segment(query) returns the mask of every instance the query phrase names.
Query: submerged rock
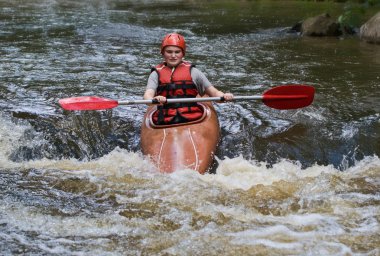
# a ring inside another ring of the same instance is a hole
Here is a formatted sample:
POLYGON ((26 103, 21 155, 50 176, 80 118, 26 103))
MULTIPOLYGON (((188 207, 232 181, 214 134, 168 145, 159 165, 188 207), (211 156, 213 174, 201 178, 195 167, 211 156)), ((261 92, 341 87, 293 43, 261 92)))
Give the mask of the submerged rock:
POLYGON ((360 39, 369 43, 373 43, 380 44, 380 12, 379 12, 364 24, 361 26, 360 31, 360 39))

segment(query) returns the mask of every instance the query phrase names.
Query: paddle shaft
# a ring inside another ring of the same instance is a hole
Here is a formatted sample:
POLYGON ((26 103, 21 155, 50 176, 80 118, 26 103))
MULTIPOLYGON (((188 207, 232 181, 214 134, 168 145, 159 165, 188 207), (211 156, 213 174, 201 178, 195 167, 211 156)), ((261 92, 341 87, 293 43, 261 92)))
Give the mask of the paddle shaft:
MULTIPOLYGON (((167 99, 166 103, 186 103, 201 102, 220 101, 224 101, 224 97, 207 97, 203 98, 185 98, 171 99, 167 99)), ((150 99, 148 100, 128 100, 118 101, 119 106, 120 105, 124 105, 143 104, 156 104, 160 103, 156 100, 154 99, 150 99)), ((238 96, 233 98, 235 99, 233 100, 237 100, 250 99, 252 100, 257 99, 262 99, 262 96, 238 96)))
MULTIPOLYGON (((271 96, 265 95, 267 96, 259 95, 256 95, 252 96, 234 96, 233 101, 244 100, 260 100, 264 99, 265 96, 266 99, 277 100, 283 100, 302 99, 307 97, 307 95, 269 95, 271 96)), ((221 101, 225 101, 223 97, 206 97, 202 98, 185 98, 171 99, 167 99, 166 103, 187 103, 200 102, 221 101)), ((128 100, 118 101, 119 106, 120 105, 124 105, 143 104, 156 104, 160 103, 156 100, 154 99, 150 99, 148 100, 128 100)))

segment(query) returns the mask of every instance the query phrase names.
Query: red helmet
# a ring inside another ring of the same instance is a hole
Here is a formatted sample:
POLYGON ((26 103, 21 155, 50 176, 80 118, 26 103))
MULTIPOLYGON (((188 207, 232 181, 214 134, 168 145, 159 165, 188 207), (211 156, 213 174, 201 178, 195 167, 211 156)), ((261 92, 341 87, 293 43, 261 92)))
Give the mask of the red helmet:
POLYGON ((163 49, 167 46, 176 46, 181 48, 183 52, 184 56, 185 55, 186 49, 186 45, 185 40, 183 36, 177 33, 170 33, 172 34, 167 34, 162 41, 161 48, 161 53, 163 53, 163 49))

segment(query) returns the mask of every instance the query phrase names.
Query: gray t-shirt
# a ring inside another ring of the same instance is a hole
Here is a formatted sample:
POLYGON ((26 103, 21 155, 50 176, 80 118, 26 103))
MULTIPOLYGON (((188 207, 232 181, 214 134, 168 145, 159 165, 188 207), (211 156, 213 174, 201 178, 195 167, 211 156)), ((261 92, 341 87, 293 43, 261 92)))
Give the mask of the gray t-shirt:
MULTIPOLYGON (((192 78, 193 81, 196 86, 199 93, 202 97, 205 93, 205 89, 208 87, 212 85, 205 75, 199 70, 196 68, 194 66, 191 70, 191 74, 192 78)), ((155 92, 158 86, 158 73, 154 70, 150 75, 148 79, 147 85, 147 89, 153 89, 155 92)))

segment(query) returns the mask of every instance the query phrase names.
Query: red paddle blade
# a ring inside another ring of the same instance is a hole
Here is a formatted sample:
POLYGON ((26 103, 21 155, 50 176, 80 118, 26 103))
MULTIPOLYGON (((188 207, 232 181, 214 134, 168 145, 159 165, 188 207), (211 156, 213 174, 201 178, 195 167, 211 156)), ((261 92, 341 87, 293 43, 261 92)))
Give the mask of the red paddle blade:
POLYGON ((272 108, 279 109, 295 109, 305 107, 309 105, 313 102, 315 90, 314 87, 306 85, 286 85, 282 86, 278 86, 263 93, 263 103, 272 108))
POLYGON ((118 106, 118 101, 109 99, 91 96, 82 96, 84 97, 79 97, 67 98, 59 100, 59 103, 62 108, 66 110, 101 110, 113 108, 117 106, 118 106))

